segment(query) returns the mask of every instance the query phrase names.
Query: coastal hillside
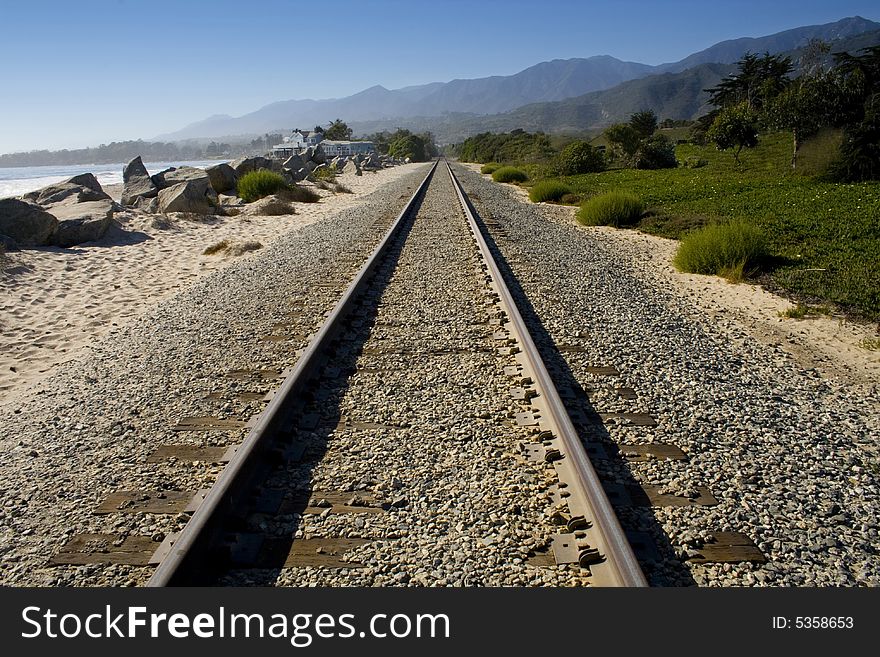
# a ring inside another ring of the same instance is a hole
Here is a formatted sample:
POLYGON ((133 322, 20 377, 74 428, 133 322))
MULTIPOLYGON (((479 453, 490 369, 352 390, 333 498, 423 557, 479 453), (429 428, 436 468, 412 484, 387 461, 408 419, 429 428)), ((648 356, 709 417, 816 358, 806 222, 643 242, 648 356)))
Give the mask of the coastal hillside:
MULTIPOLYGON (((695 66, 681 72, 657 74, 625 82, 612 88, 554 102, 533 103, 508 112, 488 115, 448 113, 440 117, 423 116, 400 120, 398 125, 413 130, 431 130, 439 143, 454 143, 483 132, 508 132, 515 129, 553 133, 570 133, 602 128, 611 124, 627 120, 630 114, 650 108, 662 119, 687 120, 696 119, 710 110, 706 89, 716 85, 725 77, 736 72, 736 64, 710 63, 695 66)), ((830 65, 836 52, 857 53, 865 48, 880 44, 880 29, 831 42, 831 49, 825 57, 825 63, 830 65)), ((353 128, 364 135, 384 128, 384 121, 353 122, 353 128)), ((792 58, 797 70, 805 49, 796 49, 778 53, 792 58)))
MULTIPOLYGON (((614 88, 623 83, 665 73, 679 73, 704 64, 732 64, 748 51, 778 53, 805 46, 812 39, 837 41, 880 29, 879 24, 857 16, 826 24, 801 27, 758 38, 746 38, 723 42, 684 58, 678 62, 656 66, 624 61, 608 56, 599 56, 542 62, 510 76, 495 76, 466 80, 460 79, 392 90, 376 85, 348 97, 322 100, 300 99, 275 102, 242 116, 216 115, 191 124, 175 132, 157 136, 157 140, 168 141, 242 134, 260 134, 274 130, 313 125, 340 115, 350 123, 369 122, 376 130, 412 125, 407 122, 415 117, 447 117, 456 114, 480 116, 505 113, 530 104, 560 101, 614 88)), ((700 80, 717 82, 716 72, 728 69, 703 69, 680 81, 667 78, 644 94, 655 94, 658 102, 665 102, 664 86, 673 97, 668 100, 670 109, 685 118, 699 111, 702 102, 684 89, 695 89, 700 80)), ((527 110, 524 117, 514 116, 520 120, 543 121, 535 112, 556 116, 545 129, 575 121, 577 126, 584 128, 583 119, 590 119, 596 111, 602 118, 603 103, 596 97, 586 99, 591 108, 576 106, 527 110)), ((633 97, 633 92, 625 89, 620 94, 633 97)))

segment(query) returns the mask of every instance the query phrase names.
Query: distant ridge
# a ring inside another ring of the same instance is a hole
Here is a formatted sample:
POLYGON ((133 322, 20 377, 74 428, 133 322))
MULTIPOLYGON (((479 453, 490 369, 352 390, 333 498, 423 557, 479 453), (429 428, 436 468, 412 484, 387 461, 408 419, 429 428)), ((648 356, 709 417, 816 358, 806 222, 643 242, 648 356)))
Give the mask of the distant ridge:
POLYGON ((164 141, 237 134, 260 133, 285 128, 312 126, 340 116, 349 122, 421 115, 438 115, 444 112, 470 112, 488 114, 507 111, 529 103, 563 99, 590 91, 610 88, 622 82, 650 74, 654 70, 652 66, 618 60, 609 56, 597 56, 586 59, 555 60, 537 64, 511 76, 495 76, 469 80, 459 79, 444 83, 439 82, 393 90, 376 85, 351 96, 337 99, 278 101, 240 117, 217 115, 189 125, 177 132, 160 135, 155 139, 164 141))
POLYGON ((340 116, 351 125, 388 129, 409 124, 432 125, 453 126, 468 118, 475 127, 508 125, 507 118, 522 121, 524 128, 538 126, 548 130, 591 126, 620 117, 617 107, 630 109, 638 103, 657 108, 658 116, 674 118, 690 118, 704 111, 705 98, 700 96, 701 89, 714 84, 730 70, 723 67, 737 61, 746 51, 778 53, 798 49, 815 37, 830 41, 853 38, 868 32, 880 30, 880 24, 855 15, 829 24, 799 27, 763 37, 749 37, 721 42, 676 62, 653 66, 602 56, 542 62, 513 75, 432 83, 391 90, 375 85, 350 96, 335 99, 278 101, 242 116, 216 115, 156 138, 165 141, 254 134, 316 125, 340 116))
MULTIPOLYGON (((529 131, 562 132, 581 132, 592 129, 600 129, 610 124, 627 120, 632 113, 645 109, 653 109, 660 119, 694 119, 709 111, 708 96, 703 90, 716 85, 722 78, 735 72, 736 64, 709 63, 698 65, 681 72, 659 74, 628 81, 609 89, 590 93, 560 101, 530 104, 505 113, 490 115, 462 114, 449 113, 440 117, 414 117, 398 119, 397 126, 416 130, 432 130, 439 143, 453 143, 481 132, 504 132, 519 128, 529 131)), ((864 48, 880 44, 880 29, 875 31, 832 42, 832 52, 826 57, 830 64, 834 52, 846 51, 855 53, 864 48)), ((382 122, 357 122, 352 125, 362 135, 382 129, 382 122)), ((797 66, 803 50, 792 50, 777 54, 790 56, 797 66)))
POLYGON ((664 64, 657 67, 657 72, 680 72, 703 63, 735 63, 747 52, 760 53, 768 52, 774 54, 802 48, 812 39, 817 38, 827 41, 835 41, 849 38, 864 33, 880 29, 880 24, 855 15, 833 23, 795 28, 764 37, 747 37, 724 41, 689 56, 675 63, 664 64))

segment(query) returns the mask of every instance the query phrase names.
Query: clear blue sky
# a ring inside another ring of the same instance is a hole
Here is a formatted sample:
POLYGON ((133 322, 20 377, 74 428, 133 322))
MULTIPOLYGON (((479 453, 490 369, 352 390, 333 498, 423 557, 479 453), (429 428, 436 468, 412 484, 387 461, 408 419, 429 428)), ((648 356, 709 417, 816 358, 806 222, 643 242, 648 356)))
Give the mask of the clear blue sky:
POLYGON ((511 74, 543 60, 607 54, 625 60, 654 64, 678 60, 722 40, 744 36, 760 36, 804 25, 824 23, 855 15, 880 21, 879 0, 487 0, 340 0, 301 2, 293 0, 2 0, 0 58, 4 65, 0 103, 0 153, 41 148, 74 148, 130 138, 149 138, 214 114, 241 115, 278 99, 342 97, 378 83, 388 88, 452 79, 511 74))

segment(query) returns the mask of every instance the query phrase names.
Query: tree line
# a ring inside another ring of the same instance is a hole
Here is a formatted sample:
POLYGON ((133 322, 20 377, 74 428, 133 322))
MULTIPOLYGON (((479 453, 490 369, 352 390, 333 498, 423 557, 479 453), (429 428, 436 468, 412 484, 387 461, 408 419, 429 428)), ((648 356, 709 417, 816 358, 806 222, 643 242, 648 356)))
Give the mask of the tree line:
POLYGON ((243 145, 231 145, 227 143, 210 142, 209 144, 148 142, 140 140, 132 141, 113 142, 90 148, 52 151, 48 150, 38 150, 0 155, 0 167, 52 166, 82 164, 110 164, 126 162, 141 155, 145 161, 166 161, 199 160, 230 156, 248 148, 243 145))
POLYGON ((464 161, 485 163, 494 162, 511 162, 515 161, 530 162, 543 161, 554 155, 555 151, 548 136, 542 132, 528 133, 521 129, 516 129, 508 133, 498 133, 484 132, 469 138, 451 148, 452 153, 464 161))
POLYGON ((715 87, 706 90, 715 109, 698 121, 698 131, 722 150, 732 149, 738 163, 741 150, 756 147, 761 130, 782 130, 792 134, 791 168, 796 168, 799 150, 803 142, 823 128, 837 128, 843 131, 838 160, 832 168, 832 176, 845 182, 880 178, 880 45, 864 49, 859 54, 835 53, 831 68, 822 64, 830 46, 822 41, 813 40, 800 63, 801 76, 791 77, 794 66, 791 58, 765 53, 762 57, 748 52, 737 64, 738 72, 724 79, 715 87))

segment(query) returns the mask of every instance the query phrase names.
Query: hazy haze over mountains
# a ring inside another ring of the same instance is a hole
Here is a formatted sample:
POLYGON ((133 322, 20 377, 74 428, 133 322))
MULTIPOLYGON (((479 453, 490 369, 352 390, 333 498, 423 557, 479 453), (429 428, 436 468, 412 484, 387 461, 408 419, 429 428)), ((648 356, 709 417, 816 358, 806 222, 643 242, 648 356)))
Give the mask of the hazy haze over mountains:
POLYGON ((160 135, 156 139, 175 140, 261 133, 296 127, 309 128, 339 116, 362 132, 368 126, 375 130, 417 123, 431 129, 430 117, 441 117, 435 124, 457 124, 455 114, 486 117, 475 121, 471 132, 508 124, 509 120, 526 129, 581 129, 612 120, 608 107, 631 107, 633 97, 655 109, 660 117, 691 118, 705 111, 702 89, 713 85, 733 69, 729 66, 749 51, 778 53, 802 47, 813 37, 833 41, 880 29, 880 23, 853 16, 830 24, 801 27, 759 38, 744 38, 725 41, 673 63, 653 66, 602 56, 542 62, 513 75, 433 83, 392 90, 377 85, 343 98, 322 100, 290 100, 275 102, 243 116, 216 115, 169 134, 160 135), (501 113, 505 120, 491 118, 501 113))

